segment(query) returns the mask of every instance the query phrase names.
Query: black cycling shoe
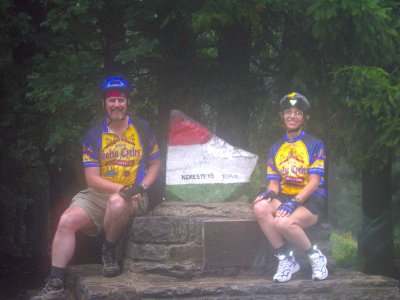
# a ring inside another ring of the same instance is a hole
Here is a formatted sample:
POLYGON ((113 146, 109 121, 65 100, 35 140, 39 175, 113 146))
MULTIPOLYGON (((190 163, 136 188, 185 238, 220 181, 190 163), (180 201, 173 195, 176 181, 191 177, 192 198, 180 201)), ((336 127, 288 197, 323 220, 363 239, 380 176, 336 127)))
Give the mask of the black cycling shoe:
POLYGON ((55 300, 62 299, 66 299, 63 282, 61 279, 54 277, 48 277, 45 282, 45 284, 41 291, 40 291, 38 295, 31 297, 30 300, 46 300, 50 299, 55 300))
POLYGON ((103 271, 103 276, 108 277, 114 277, 120 275, 121 271, 116 259, 116 256, 115 251, 106 250, 103 245, 102 251, 103 271))

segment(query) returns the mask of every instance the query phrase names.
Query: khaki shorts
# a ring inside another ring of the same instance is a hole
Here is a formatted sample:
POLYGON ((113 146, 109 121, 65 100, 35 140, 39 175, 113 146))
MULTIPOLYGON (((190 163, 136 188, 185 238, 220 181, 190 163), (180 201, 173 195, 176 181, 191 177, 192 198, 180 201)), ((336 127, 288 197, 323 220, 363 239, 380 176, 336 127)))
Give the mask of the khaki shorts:
MULTIPOLYGON (((87 189, 82 191, 75 195, 73 198, 70 206, 76 206, 81 208, 85 210, 94 223, 96 227, 93 227, 82 229, 82 231, 89 236, 95 236, 102 232, 103 228, 103 222, 108 200, 111 194, 102 193, 92 188, 87 189)), ((137 206, 134 212, 134 216, 144 215, 146 213, 149 203, 148 196, 149 195, 145 194, 142 201, 137 201, 137 206)))

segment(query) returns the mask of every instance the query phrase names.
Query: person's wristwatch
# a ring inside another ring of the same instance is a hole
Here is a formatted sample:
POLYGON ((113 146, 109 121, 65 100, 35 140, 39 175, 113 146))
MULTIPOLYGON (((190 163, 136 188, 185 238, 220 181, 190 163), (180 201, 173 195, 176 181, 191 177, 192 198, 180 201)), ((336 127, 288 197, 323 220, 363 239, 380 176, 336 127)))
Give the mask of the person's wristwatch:
POLYGON ((291 199, 295 202, 296 202, 296 203, 298 206, 302 204, 302 203, 299 199, 298 197, 297 199, 297 196, 291 199))

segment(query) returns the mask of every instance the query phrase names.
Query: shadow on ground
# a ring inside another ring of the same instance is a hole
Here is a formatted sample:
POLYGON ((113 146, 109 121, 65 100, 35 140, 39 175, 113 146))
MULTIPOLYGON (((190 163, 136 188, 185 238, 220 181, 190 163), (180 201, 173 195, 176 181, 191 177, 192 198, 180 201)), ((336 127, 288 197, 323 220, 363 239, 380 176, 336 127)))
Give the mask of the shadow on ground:
MULTIPOLYGON (((48 275, 50 268, 50 263, 51 259, 49 255, 39 256, 24 256, 0 255, 0 300, 19 300, 26 299, 26 291, 39 289, 43 284, 45 279, 48 275)), ((93 238, 89 238, 81 234, 77 234, 77 248, 71 264, 101 263, 101 255, 100 253, 102 237, 93 238)))

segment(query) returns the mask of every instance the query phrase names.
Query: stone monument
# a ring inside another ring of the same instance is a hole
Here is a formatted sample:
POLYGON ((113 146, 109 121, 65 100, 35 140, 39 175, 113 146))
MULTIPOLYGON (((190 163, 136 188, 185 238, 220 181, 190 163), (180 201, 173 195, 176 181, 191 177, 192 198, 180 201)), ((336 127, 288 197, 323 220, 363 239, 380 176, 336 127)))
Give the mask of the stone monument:
MULTIPOLYGON (((170 119, 166 175, 166 199, 146 216, 134 219, 127 240, 124 258, 124 267, 129 270, 167 275, 182 278, 190 278, 207 274, 238 274, 244 271, 257 273, 276 269, 276 262, 272 249, 256 222, 250 198, 245 201, 237 201, 239 196, 247 191, 243 187, 250 182, 250 178, 259 157, 254 154, 230 145, 210 132, 207 128, 178 110, 172 110, 170 119)), ((326 224, 325 228, 318 226, 311 235, 323 252, 330 256, 329 229, 326 224)))
POLYGON ((258 156, 254 154, 233 146, 211 133, 208 129, 179 110, 172 110, 170 117, 168 146, 166 166, 166 199, 190 202, 216 202, 235 201, 241 198, 245 193, 243 187, 250 182, 250 178, 258 160, 258 156))

